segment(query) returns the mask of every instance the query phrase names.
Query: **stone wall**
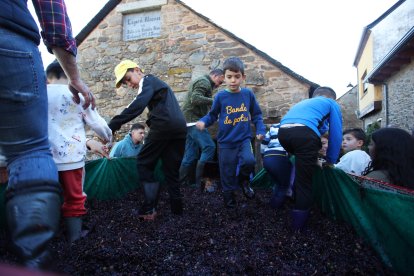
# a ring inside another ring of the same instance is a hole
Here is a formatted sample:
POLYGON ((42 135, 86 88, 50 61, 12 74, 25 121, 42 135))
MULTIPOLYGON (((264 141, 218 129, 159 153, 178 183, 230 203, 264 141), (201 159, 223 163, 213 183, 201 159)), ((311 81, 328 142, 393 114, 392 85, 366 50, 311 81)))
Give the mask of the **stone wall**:
POLYGON ((339 98, 337 102, 341 106, 341 110, 343 121, 343 129, 354 128, 362 128, 363 126, 362 120, 358 119, 356 112, 358 109, 358 86, 355 86, 339 98))
MULTIPOLYGON (((174 0, 168 0, 166 5, 161 6, 161 33, 160 37, 128 41, 123 41, 123 15, 118 7, 128 2, 132 3, 137 1, 123 1, 105 17, 79 46, 78 60, 83 78, 95 94, 100 113, 104 118, 109 119, 118 113, 134 99, 136 91, 124 88, 115 89, 113 70, 114 66, 124 59, 131 59, 138 63, 146 72, 153 74, 169 84, 175 93, 178 100, 182 102, 186 94, 188 86, 192 79, 209 72, 213 68, 220 67, 224 59, 233 56, 238 56, 244 61, 246 68, 246 80, 245 85, 254 91, 262 109, 265 118, 270 118, 274 121, 278 121, 293 104, 308 97, 310 85, 306 82, 286 73, 266 58, 266 56, 252 49, 199 15, 174 0)), ((146 114, 122 127, 119 140, 132 123, 145 121, 146 114)))
POLYGON ((401 128, 406 130, 410 132, 414 129, 414 77, 414 58, 412 58, 411 63, 406 65, 402 68, 394 75, 387 81, 388 85, 388 125, 401 128))

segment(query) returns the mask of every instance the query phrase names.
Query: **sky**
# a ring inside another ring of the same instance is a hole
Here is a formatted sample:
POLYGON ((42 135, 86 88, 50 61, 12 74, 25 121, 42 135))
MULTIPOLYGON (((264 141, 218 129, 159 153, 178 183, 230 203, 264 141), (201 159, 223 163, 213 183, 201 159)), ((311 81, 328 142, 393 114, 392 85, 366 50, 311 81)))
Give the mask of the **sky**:
MULTIPOLYGON (((357 72, 353 64, 363 31, 364 27, 370 24, 394 4, 398 0, 261 0, 251 1, 229 0, 211 0, 207 1, 197 0, 181 0, 186 4, 215 23, 267 54, 301 76, 320 85, 332 87, 338 95, 342 95, 349 90, 348 84, 357 85, 357 72)), ((108 1, 105 0, 65 0, 69 16, 72 23, 73 33, 75 37, 108 1)), ((45 47, 40 47, 45 67, 55 58, 46 52, 45 47)))

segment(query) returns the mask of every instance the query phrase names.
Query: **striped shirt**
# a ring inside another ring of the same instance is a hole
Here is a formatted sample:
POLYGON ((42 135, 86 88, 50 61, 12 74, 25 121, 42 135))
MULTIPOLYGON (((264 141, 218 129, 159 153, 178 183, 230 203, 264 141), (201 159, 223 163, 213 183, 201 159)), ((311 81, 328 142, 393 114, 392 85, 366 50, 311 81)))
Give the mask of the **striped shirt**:
POLYGON ((272 150, 285 151, 285 150, 281 145, 278 139, 278 133, 280 126, 280 124, 272 124, 269 131, 266 134, 262 142, 261 143, 261 153, 264 154, 268 151, 272 150))

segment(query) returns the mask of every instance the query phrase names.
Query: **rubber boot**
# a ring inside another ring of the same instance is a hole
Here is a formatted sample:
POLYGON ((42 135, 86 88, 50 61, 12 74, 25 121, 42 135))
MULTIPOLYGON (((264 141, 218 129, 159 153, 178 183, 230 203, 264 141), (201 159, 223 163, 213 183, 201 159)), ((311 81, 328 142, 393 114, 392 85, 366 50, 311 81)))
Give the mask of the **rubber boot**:
POLYGON ((49 251, 49 245, 51 241, 55 236, 59 227, 61 201, 60 196, 60 188, 58 183, 43 183, 39 184, 31 184, 31 188, 25 188, 8 192, 8 198, 6 204, 7 220, 7 224, 11 242, 11 249, 27 268, 42 269, 47 268, 51 261, 51 255, 49 251))
POLYGON ((306 227, 310 212, 309 210, 302 210, 294 209, 291 211, 292 223, 292 230, 296 232, 300 232, 304 230, 306 227))
POLYGON ((183 205, 182 198, 174 198, 170 199, 171 212, 176 215, 181 215, 183 212, 183 205))
POLYGON ((192 166, 184 166, 182 164, 179 170, 179 180, 181 184, 181 185, 186 186, 190 184, 189 182, 189 178, 191 167, 192 166))
POLYGON ((198 161, 197 163, 196 170, 195 180, 196 188, 200 189, 202 192, 204 189, 204 187, 202 183, 202 179, 205 165, 205 162, 198 161))
POLYGON ((246 198, 251 199, 252 199, 255 197, 255 193, 253 189, 252 189, 250 185, 250 181, 249 178, 244 178, 239 176, 239 186, 241 187, 242 191, 246 198))
POLYGON ((142 207, 140 210, 139 215, 139 219, 144 220, 155 220, 155 218, 157 214, 156 210, 156 206, 158 198, 159 188, 160 187, 159 182, 145 182, 144 184, 143 182, 144 194, 145 197, 144 202, 142 207))
POLYGON ((63 220, 65 220, 66 230, 66 236, 69 243, 72 243, 80 238, 82 233, 82 218, 80 217, 68 217, 63 220))
POLYGON ((231 209, 236 208, 236 203, 235 196, 233 191, 226 191, 223 193, 224 203, 225 207, 231 209))

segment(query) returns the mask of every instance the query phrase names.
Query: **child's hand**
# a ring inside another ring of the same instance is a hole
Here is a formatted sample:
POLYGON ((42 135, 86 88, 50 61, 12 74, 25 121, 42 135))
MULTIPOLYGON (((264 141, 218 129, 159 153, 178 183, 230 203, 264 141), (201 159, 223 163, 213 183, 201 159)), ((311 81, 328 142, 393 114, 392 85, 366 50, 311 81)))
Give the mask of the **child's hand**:
POLYGON ((198 121, 195 126, 197 126, 195 127, 201 131, 205 129, 205 123, 201 121, 198 121))
POLYGON ((262 140, 264 139, 264 135, 263 134, 260 134, 256 135, 256 138, 261 141, 262 140))
POLYGON ((87 141, 87 145, 93 153, 97 154, 103 157, 105 157, 109 159, 109 150, 107 146, 102 144, 101 142, 100 142, 92 139, 87 141))

